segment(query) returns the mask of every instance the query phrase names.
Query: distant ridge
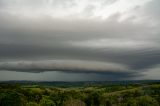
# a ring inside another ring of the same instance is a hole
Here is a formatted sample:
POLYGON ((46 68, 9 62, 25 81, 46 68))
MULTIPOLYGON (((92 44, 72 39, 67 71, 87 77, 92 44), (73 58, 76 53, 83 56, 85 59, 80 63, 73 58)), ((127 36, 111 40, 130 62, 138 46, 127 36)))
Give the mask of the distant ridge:
POLYGON ((100 86, 115 85, 121 85, 136 84, 149 84, 156 83, 160 83, 160 80, 133 80, 117 81, 28 81, 24 80, 20 81, 16 80, 11 80, 13 81, 0 81, 0 84, 13 84, 28 85, 32 85, 47 86, 54 86, 63 87, 78 86, 76 87, 81 86, 100 86))

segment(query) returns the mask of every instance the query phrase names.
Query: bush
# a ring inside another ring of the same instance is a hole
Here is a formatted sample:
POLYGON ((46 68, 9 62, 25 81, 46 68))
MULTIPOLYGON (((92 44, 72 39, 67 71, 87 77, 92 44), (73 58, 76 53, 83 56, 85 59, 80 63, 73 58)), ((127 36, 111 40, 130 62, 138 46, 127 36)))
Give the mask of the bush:
POLYGON ((28 102, 26 106, 39 106, 37 103, 33 102, 29 102, 29 104, 28 102))
POLYGON ((85 103, 83 101, 75 99, 71 99, 67 100, 64 104, 66 105, 64 106, 85 106, 85 103))

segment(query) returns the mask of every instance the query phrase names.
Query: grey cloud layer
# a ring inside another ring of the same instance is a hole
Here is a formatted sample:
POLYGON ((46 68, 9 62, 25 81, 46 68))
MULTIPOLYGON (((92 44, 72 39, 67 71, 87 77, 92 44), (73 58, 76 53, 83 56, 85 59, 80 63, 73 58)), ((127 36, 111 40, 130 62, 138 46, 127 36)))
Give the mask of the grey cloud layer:
POLYGON ((97 2, 102 6, 102 10, 107 5, 111 5, 117 2, 119 2, 122 0, 114 0, 113 2, 109 3, 105 0, 101 3, 96 0, 94 0, 92 6, 86 5, 85 12, 80 11, 79 15, 84 18, 76 18, 76 14, 70 14, 73 11, 69 10, 65 10, 70 12, 68 17, 62 17, 63 13, 60 14, 56 13, 55 14, 60 17, 53 17, 52 12, 46 14, 41 14, 47 12, 43 9, 47 7, 49 8, 54 7, 54 9, 58 8, 64 8, 60 6, 66 6, 65 8, 68 9, 68 5, 74 8, 77 4, 77 0, 67 0, 64 2, 57 0, 37 0, 33 1, 21 0, 22 1, 15 0, 13 3, 8 0, 2 0, 0 3, 0 62, 0 70, 8 70, 21 71, 25 70, 32 71, 53 71, 57 70, 66 72, 74 72, 76 73, 78 69, 80 73, 81 72, 92 72, 99 73, 99 71, 104 71, 107 73, 113 73, 116 77, 118 74, 121 76, 121 72, 126 76, 138 76, 142 73, 149 68, 154 66, 160 63, 160 35, 159 37, 160 32, 159 13, 157 13, 160 9, 157 5, 159 0, 147 0, 151 1, 143 5, 139 5, 136 3, 135 8, 131 8, 130 12, 133 14, 119 12, 111 14, 108 18, 102 19, 97 17, 93 17, 90 13, 97 9, 93 4, 97 2), (32 12, 30 9, 39 9, 38 14, 36 10, 32 12), (126 15, 128 16, 121 21, 120 19, 125 16, 126 15), (43 60, 52 60, 51 63, 43 60), (34 16, 35 11, 36 11, 37 17, 34 16), (21 8, 23 9, 18 11, 17 8, 21 8), (43 62, 35 62, 35 60, 41 61, 43 62), (102 5, 105 1, 106 5, 102 5), (61 60, 61 62, 57 61, 55 60, 61 60))
POLYGON ((126 66, 122 64, 111 63, 103 62, 85 61, 66 60, 54 60, 50 61, 52 60, 48 61, 24 61, 6 62, 1 62, 0 65, 0 69, 3 70, 7 70, 24 71, 31 71, 29 72, 36 71, 38 72, 43 71, 56 71, 73 72, 81 72, 88 73, 92 72, 99 73, 115 73, 115 72, 119 73, 128 72, 129 70, 130 69, 126 66))

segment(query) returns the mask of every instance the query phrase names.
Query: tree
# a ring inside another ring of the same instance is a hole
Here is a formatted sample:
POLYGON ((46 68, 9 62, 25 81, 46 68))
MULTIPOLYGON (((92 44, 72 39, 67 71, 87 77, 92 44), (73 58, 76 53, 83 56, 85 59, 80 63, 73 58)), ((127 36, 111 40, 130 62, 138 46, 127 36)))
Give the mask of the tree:
POLYGON ((21 95, 18 93, 14 91, 6 91, 2 93, 0 93, 0 106, 25 106, 26 101, 24 99, 23 95, 21 95))
POLYGON ((56 106, 56 105, 48 96, 44 96, 41 100, 40 102, 40 106, 56 106))
POLYGON ((137 102, 138 106, 159 106, 158 102, 153 98, 150 96, 142 96, 138 98, 138 104, 137 102))
POLYGON ((87 106, 99 106, 100 104, 100 94, 98 92, 95 92, 91 93, 88 97, 88 99, 87 97, 85 101, 86 105, 87 106))

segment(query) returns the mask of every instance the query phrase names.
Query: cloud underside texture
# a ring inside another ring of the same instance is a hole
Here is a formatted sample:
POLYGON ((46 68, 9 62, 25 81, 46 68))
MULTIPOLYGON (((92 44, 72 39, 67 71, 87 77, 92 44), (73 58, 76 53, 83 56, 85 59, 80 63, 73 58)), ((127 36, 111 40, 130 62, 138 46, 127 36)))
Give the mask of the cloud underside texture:
POLYGON ((0 70, 18 71, 27 72, 61 71, 67 73, 92 73, 112 75, 112 77, 123 76, 127 78, 138 77, 151 79, 155 76, 160 74, 158 70, 160 62, 160 27, 159 18, 160 18, 158 0, 143 0, 145 1, 132 0, 129 2, 126 0, 101 0, 103 1, 93 0, 92 3, 87 0, 78 1, 74 0, 67 0, 63 1, 55 0, 16 0, 12 1, 6 0, 1 0, 0 3, 0 70), (153 69, 155 74, 151 74, 153 69))

